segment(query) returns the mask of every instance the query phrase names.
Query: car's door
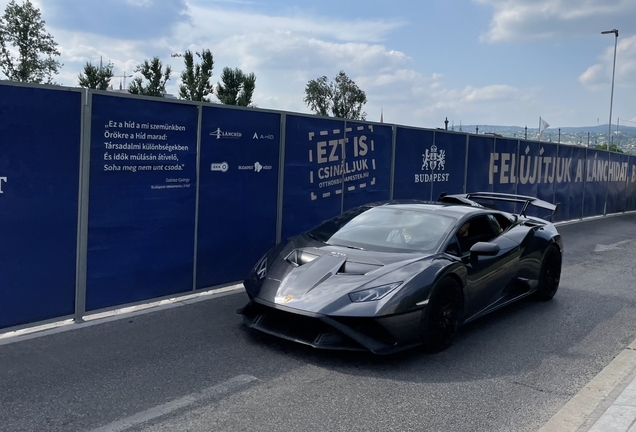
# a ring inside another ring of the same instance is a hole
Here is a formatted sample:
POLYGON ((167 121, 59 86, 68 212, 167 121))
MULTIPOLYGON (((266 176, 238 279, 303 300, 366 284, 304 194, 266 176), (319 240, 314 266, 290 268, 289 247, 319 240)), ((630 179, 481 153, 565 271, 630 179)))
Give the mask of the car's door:
POLYGON ((467 280, 465 308, 465 318, 469 319, 484 312, 499 301, 504 295, 507 285, 514 279, 517 269, 520 254, 519 244, 502 235, 499 225, 493 216, 484 214, 473 218, 468 221, 470 225, 467 236, 463 237, 456 233, 460 249, 461 258, 467 269, 467 280), (470 254, 470 248, 478 242, 490 242, 499 246, 499 251, 491 256, 470 254))

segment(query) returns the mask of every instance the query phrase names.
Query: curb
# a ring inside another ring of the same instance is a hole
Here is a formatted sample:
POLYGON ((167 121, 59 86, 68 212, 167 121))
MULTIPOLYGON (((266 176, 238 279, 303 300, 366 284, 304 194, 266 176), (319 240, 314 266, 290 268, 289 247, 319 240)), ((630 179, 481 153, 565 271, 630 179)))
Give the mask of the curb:
POLYGON ((636 340, 615 357, 613 361, 608 365, 571 399, 543 426, 536 432, 581 432, 589 430, 611 404, 632 380, 636 367, 636 340))
POLYGON ((239 293, 244 290, 243 283, 220 288, 207 290, 193 294, 189 294, 162 300, 86 315, 80 323, 70 319, 25 328, 0 334, 0 346, 44 336, 92 326, 94 325, 173 308, 239 293))

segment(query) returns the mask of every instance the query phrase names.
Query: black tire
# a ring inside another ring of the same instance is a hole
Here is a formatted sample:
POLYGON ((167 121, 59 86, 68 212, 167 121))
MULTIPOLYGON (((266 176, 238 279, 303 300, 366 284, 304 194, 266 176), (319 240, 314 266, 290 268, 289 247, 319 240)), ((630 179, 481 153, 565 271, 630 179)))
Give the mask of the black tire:
POLYGON ((555 246, 551 244, 546 251, 543 258, 538 279, 538 286, 536 294, 536 298, 542 301, 548 301, 552 299, 556 293, 559 287, 562 264, 562 258, 559 249, 555 246))
POLYGON ((460 286, 455 280, 449 277, 445 277, 439 281, 433 289, 429 302, 422 317, 421 328, 421 340, 426 351, 434 353, 442 351, 448 347, 452 342, 458 330, 461 323, 463 312, 463 294, 460 286))

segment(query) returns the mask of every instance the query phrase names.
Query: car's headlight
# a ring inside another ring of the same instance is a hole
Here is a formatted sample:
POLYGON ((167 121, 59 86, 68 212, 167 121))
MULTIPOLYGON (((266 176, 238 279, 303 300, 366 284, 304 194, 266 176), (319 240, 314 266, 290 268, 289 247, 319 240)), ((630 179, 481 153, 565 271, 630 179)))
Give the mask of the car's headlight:
POLYGON ((395 283, 389 284, 349 293, 350 300, 353 302, 362 302, 379 300, 386 296, 392 291, 398 287, 403 282, 397 282, 395 283))

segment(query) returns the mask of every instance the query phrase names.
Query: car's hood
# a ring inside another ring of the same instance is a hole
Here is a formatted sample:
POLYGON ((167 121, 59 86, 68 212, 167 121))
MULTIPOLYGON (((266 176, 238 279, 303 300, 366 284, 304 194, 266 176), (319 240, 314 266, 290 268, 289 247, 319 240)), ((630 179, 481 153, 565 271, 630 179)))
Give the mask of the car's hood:
POLYGON ((261 300, 311 312, 324 312, 337 310, 351 303, 347 294, 358 289, 370 288, 389 283, 406 281, 413 276, 405 267, 414 262, 428 259, 431 255, 416 253, 390 253, 359 250, 338 246, 333 246, 316 243, 310 245, 297 243, 283 249, 277 257, 269 257, 275 261, 271 263, 258 295, 261 300))

